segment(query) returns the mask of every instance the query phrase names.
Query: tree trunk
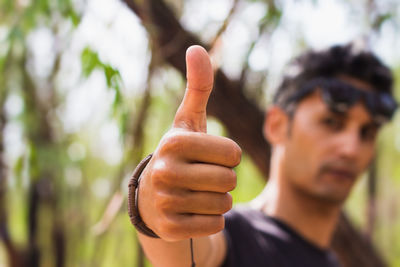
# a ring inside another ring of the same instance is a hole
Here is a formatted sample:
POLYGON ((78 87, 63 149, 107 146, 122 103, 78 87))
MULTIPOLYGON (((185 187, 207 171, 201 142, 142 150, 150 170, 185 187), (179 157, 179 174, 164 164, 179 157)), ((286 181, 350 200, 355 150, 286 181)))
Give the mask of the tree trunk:
MULTIPOLYGON (((267 179, 269 172, 270 147, 262 133, 263 119, 263 111, 245 97, 238 81, 231 80, 219 69, 215 76, 215 87, 209 101, 207 109, 208 114, 217 118, 224 124, 231 138, 237 142, 253 160, 256 165, 267 179)), ((161 0, 148 0, 144 1, 124 0, 128 6, 142 21, 143 25, 147 28, 150 38, 159 47, 160 53, 166 62, 172 65, 184 75, 186 71, 185 66, 185 51, 191 45, 198 44, 208 48, 197 37, 183 28, 171 9, 161 0)), ((377 267, 386 266, 384 262, 371 243, 358 232, 351 224, 347 217, 343 214, 340 219, 333 241, 333 247, 344 267, 377 267)))

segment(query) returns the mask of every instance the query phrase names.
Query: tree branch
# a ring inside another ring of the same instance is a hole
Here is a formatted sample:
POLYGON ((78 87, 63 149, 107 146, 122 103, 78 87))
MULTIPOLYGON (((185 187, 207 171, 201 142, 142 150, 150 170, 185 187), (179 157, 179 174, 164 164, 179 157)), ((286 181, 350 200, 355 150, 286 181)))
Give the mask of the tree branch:
POLYGON ((229 12, 222 25, 217 32, 210 44, 211 50, 213 50, 216 44, 222 35, 226 30, 236 10, 239 0, 234 0, 234 2, 229 12))
MULTIPOLYGON (((230 137, 236 141, 245 150, 255 163, 265 177, 268 177, 269 167, 270 148, 262 133, 262 128, 264 117, 264 112, 244 96, 238 81, 232 81, 219 69, 215 76, 215 89, 211 94, 207 109, 208 114, 219 119, 225 125, 230 137)), ((185 52, 188 47, 192 45, 199 44, 208 49, 209 45, 202 43, 197 37, 183 29, 174 15, 167 5, 163 1, 155 0, 149 0, 151 13, 146 17, 152 21, 145 21, 143 25, 152 25, 149 31, 150 38, 156 42, 160 49, 160 55, 167 62, 176 68, 184 75, 186 71, 185 60, 185 52), (171 41, 175 39, 178 35, 179 42, 174 41, 174 51, 165 51, 165 49, 171 41)), ((131 0, 123 0, 127 3, 131 0)), ((139 12, 143 14, 143 9, 139 12)))
MULTIPOLYGON (((215 77, 215 88, 211 95, 207 110, 208 114, 214 116, 220 120, 226 127, 230 136, 248 153, 256 165, 267 178, 269 171, 270 147, 262 133, 263 119, 263 111, 245 97, 240 87, 240 82, 228 79, 222 71, 218 70, 215 77)), ((183 29, 178 20, 168 6, 161 0, 148 0, 151 14, 146 18, 145 25, 151 25, 151 30, 147 29, 151 39, 158 43, 161 48, 170 42, 174 37, 179 36, 180 42, 177 42, 173 53, 163 54, 162 48, 161 53, 166 61, 178 70, 185 76, 185 51, 190 45, 199 44, 207 49, 209 46, 201 43, 197 37, 183 29)), ((369 241, 363 238, 361 234, 355 230, 346 217, 343 215, 340 220, 334 240, 333 247, 346 267, 380 267, 385 265, 369 241)), ((139 14, 143 14, 138 5, 135 10, 131 10, 139 14)), ((130 0, 123 0, 126 2, 132 1, 130 0)))

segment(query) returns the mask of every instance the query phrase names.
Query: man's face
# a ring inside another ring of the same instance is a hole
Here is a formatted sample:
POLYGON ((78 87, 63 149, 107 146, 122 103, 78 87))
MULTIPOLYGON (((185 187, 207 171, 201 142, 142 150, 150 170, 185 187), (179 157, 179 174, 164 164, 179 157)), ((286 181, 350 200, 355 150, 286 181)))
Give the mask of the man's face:
POLYGON ((367 168, 373 157, 377 130, 377 126, 372 121, 370 115, 361 102, 354 105, 344 115, 331 112, 320 96, 320 91, 318 90, 300 102, 290 123, 288 134, 283 143, 285 154, 282 169, 286 182, 295 190, 310 197, 334 203, 340 203, 345 200, 358 176, 367 168))

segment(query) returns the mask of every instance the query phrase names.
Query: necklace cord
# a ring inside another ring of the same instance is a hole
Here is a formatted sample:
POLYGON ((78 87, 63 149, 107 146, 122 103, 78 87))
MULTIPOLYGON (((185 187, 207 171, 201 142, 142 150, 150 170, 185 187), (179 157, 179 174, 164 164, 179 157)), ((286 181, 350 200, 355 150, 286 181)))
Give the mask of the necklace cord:
POLYGON ((196 265, 194 259, 193 243, 193 239, 191 237, 190 239, 190 243, 191 259, 191 267, 195 267, 196 265))

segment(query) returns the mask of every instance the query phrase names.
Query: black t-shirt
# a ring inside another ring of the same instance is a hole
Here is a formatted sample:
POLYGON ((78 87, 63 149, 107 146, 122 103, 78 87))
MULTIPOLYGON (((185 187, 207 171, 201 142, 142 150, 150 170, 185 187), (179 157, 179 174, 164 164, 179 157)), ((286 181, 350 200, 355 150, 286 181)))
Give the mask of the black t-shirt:
POLYGON ((280 220, 266 215, 260 211, 248 208, 237 208, 232 210, 225 215, 225 228, 224 233, 227 239, 228 249, 226 258, 223 267, 341 267, 334 253, 330 250, 324 250, 317 247, 303 238, 291 228, 280 220))

